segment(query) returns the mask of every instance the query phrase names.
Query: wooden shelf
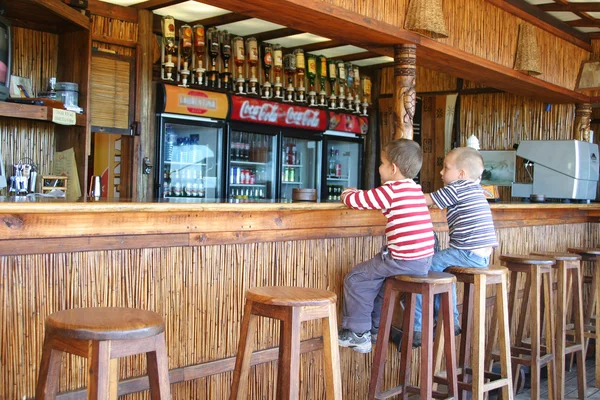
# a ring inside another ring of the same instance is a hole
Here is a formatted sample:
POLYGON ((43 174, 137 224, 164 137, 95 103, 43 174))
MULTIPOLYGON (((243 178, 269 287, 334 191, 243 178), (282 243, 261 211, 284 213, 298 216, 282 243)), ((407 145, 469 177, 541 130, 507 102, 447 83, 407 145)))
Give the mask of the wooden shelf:
MULTIPOLYGON (((0 117, 6 117, 24 119, 37 120, 41 121, 52 122, 52 108, 44 106, 40 106, 5 102, 0 102, 0 117)), ((86 122, 87 116, 84 114, 76 114, 76 122, 75 126, 86 126, 86 122)))
POLYGON ((5 17, 11 20, 13 24, 31 29, 53 32, 65 32, 90 29, 90 18, 59 0, 19 0, 4 2, 5 12, 5 17))

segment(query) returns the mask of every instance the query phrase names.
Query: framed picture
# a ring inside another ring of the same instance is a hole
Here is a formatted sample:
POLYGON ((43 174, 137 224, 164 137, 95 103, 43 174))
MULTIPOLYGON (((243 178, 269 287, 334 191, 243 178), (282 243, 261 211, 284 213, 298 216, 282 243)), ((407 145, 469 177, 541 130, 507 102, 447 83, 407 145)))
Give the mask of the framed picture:
POLYGON ((481 185, 511 186, 515 179, 516 151, 480 151, 484 161, 484 171, 482 175, 481 185))
POLYGON ((11 75, 10 84, 10 98, 29 98, 34 97, 32 90, 32 84, 31 79, 14 75, 11 75))
POLYGON ((576 90, 600 89, 600 61, 584 61, 581 66, 578 77, 576 86, 576 90))

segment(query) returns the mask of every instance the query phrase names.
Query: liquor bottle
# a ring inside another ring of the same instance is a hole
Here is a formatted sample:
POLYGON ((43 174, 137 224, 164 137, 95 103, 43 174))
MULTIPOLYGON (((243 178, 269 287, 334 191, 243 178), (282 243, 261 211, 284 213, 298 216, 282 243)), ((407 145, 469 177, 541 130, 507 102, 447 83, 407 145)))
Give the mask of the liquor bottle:
POLYGON ((355 95, 354 100, 354 109, 353 113, 359 115, 361 112, 361 97, 360 92, 361 88, 361 84, 359 71, 359 67, 356 65, 353 66, 354 72, 354 91, 355 95))
POLYGON ((345 87, 347 78, 346 73, 345 66, 343 61, 337 61, 337 74, 339 89, 339 109, 345 109, 345 87))
POLYGON ((192 40, 192 30, 191 26, 185 24, 180 27, 180 58, 178 65, 179 72, 181 76, 181 85, 178 86, 187 87, 189 86, 187 84, 189 72, 189 60, 192 53, 192 49, 193 45, 192 40))
MULTIPOLYGON (((163 16, 161 23, 163 39, 163 46, 164 52, 167 56, 167 60, 163 62, 164 73, 162 78, 166 80, 172 80, 172 72, 174 65, 172 61, 172 56, 175 50, 175 24, 174 17, 170 16, 163 16)), ((164 61, 164 55, 163 58, 164 61)))
POLYGON ((352 64, 350 63, 346 63, 345 66, 347 82, 347 104, 348 104, 347 108, 351 110, 353 109, 354 93, 353 95, 354 85, 354 69, 352 64))
POLYGON ((307 59, 307 74, 309 81, 309 106, 313 107, 317 105, 316 100, 315 81, 317 73, 317 63, 316 56, 312 55, 313 54, 308 54, 307 59))
POLYGON ((208 50, 211 60, 210 69, 208 73, 208 83, 210 88, 217 88, 218 86, 217 58, 219 54, 220 47, 219 42, 219 33, 217 29, 212 27, 207 30, 208 44, 208 50))
POLYGON ((327 58, 321 54, 318 58, 318 73, 320 90, 319 92, 318 107, 327 107, 326 100, 326 91, 327 69, 327 58))
POLYGON ((330 86, 329 109, 336 109, 337 98, 336 95, 337 70, 337 63, 333 60, 328 60, 328 77, 330 86))
POLYGON ((270 44, 266 43, 262 45, 262 59, 264 75, 265 77, 263 85, 263 89, 262 98, 268 99, 272 97, 270 78, 270 71, 273 65, 273 49, 270 44))
POLYGON ((245 61, 245 55, 244 42, 243 38, 238 36, 233 39, 234 61, 236 65, 237 69, 236 85, 238 94, 245 94, 244 87, 245 80, 243 72, 243 69, 245 61))
POLYGON ((283 58, 283 63, 285 72, 288 78, 288 84, 286 90, 286 95, 283 101, 286 102, 292 102, 295 90, 293 83, 293 78, 296 71, 296 57, 292 54, 286 54, 283 58))
POLYGON ((196 67, 195 71, 196 73, 196 84, 201 85, 203 84, 203 77, 205 70, 203 67, 206 48, 205 43, 205 33, 203 25, 198 24, 193 26, 194 38, 194 48, 196 67))
POLYGON ((328 173, 329 177, 335 177, 336 171, 336 166, 337 160, 335 155, 336 151, 333 146, 330 151, 329 166, 328 173))
POLYGON ((257 86, 258 82, 257 75, 257 67, 259 59, 257 40, 253 37, 251 37, 246 40, 246 47, 248 63, 250 67, 250 77, 249 82, 250 86, 247 94, 255 96, 259 95, 257 86))
POLYGON ((281 74, 283 67, 283 55, 281 45, 277 44, 274 44, 272 50, 273 48, 273 67, 275 83, 274 86, 274 98, 279 99, 283 99, 282 86, 281 78, 281 74))
POLYGON ((367 116, 367 109, 371 101, 371 82, 370 77, 364 75, 361 79, 362 89, 363 99, 362 108, 363 106, 362 113, 363 116, 367 116))
POLYGON ((221 57, 223 61, 223 71, 220 76, 221 76, 221 84, 223 89, 227 90, 231 90, 231 74, 229 71, 229 61, 232 55, 231 42, 231 34, 227 30, 221 31, 220 43, 221 53, 221 57))
POLYGON ((296 96, 295 101, 299 103, 305 103, 305 92, 304 79, 306 66, 304 53, 302 49, 296 49, 293 53, 295 58, 296 66, 296 96))

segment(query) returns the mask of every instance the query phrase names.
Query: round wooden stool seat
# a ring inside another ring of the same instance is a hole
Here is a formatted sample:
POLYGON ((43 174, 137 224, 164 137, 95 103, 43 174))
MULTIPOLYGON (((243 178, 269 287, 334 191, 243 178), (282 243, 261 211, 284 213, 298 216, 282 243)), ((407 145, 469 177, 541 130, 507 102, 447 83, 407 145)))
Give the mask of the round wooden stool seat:
POLYGON ((319 289, 294 287, 269 286, 269 287, 250 288, 246 293, 246 298, 254 302, 270 305, 299 307, 304 306, 319 306, 337 302, 337 297, 335 293, 328 291, 319 289))
POLYGON ((582 256, 600 256, 600 248, 582 248, 577 247, 573 248, 568 248, 568 252, 578 254, 582 256))
POLYGON ((561 252, 533 252, 530 254, 534 255, 546 257, 551 257, 558 261, 579 261, 583 258, 577 254, 561 252))
POLYGON ((454 275, 443 272, 430 272, 426 275, 398 275, 393 277, 396 281, 423 284, 444 284, 455 283, 456 279, 454 275))
POLYGON ((46 329, 51 330, 53 334, 75 339, 88 340, 116 340, 139 339, 157 335, 165 330, 163 318, 157 313, 145 310, 115 307, 105 308, 81 308, 59 311, 46 318, 46 329))
POLYGON ((508 263, 522 264, 531 265, 555 265, 555 260, 553 257, 532 255, 521 255, 507 254, 505 255, 500 255, 499 259, 508 263))
POLYGON ((449 267, 444 270, 444 272, 449 273, 455 275, 477 275, 496 276, 500 276, 508 272, 505 267, 493 266, 489 268, 478 268, 456 267, 449 267))

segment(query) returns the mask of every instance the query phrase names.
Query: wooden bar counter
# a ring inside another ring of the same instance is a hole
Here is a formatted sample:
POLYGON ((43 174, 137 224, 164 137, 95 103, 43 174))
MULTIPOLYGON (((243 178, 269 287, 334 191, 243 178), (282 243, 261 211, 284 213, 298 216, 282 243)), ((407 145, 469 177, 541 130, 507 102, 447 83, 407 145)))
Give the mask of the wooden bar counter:
MULTIPOLYGON (((342 299, 343 278, 352 266, 373 256, 382 247, 385 219, 379 211, 353 211, 337 203, 262 203, 258 204, 198 203, 113 203, 93 202, 69 203, 57 201, 13 202, 3 199, 0 206, 0 399, 33 398, 43 339, 43 320, 52 312, 74 307, 113 306, 139 307, 161 313, 166 319, 166 330, 173 399, 228 399, 237 346, 245 290, 253 286, 288 285, 312 287, 334 291, 342 299)), ((600 245, 599 204, 492 204, 500 246, 494 254, 494 263, 500 253, 527 253, 534 250, 564 251, 569 247, 600 245)), ((276 370, 278 324, 261 320, 257 339, 259 351, 254 356, 249 388, 250 399, 273 398, 276 370)), ((302 328, 301 399, 324 399, 325 390, 320 350, 322 346, 320 323, 307 323, 302 328)), ((341 349, 341 364, 344 399, 365 399, 367 394, 372 356, 341 349)), ((71 356, 64 358, 60 384, 61 399, 83 399, 87 364, 82 359, 71 356)), ((120 394, 132 393, 148 388, 144 358, 128 357, 120 363, 120 394)), ((390 344, 385 378, 386 386, 399 381, 399 357, 390 344)), ((432 209, 432 217, 441 242, 446 246, 448 238, 444 212, 432 209)), ((147 398, 147 391, 126 398, 147 398)))

